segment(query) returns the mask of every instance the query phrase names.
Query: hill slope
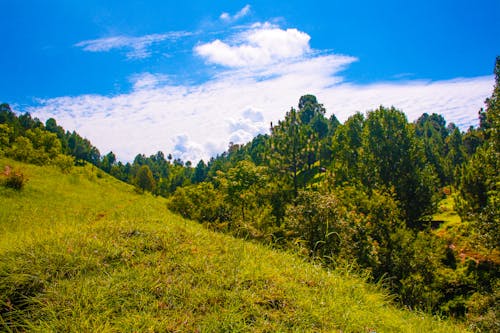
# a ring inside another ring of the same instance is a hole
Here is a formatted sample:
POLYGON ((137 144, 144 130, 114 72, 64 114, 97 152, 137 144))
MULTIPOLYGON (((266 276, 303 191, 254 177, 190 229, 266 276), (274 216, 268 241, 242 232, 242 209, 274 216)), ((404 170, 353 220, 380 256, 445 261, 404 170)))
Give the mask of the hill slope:
POLYGON ((70 174, 64 175, 54 168, 33 166, 0 158, 0 170, 9 165, 23 171, 30 180, 20 193, 0 186, 0 331, 97 331, 101 332, 136 331, 166 332, 185 331, 275 332, 279 331, 406 332, 456 332, 462 329, 450 323, 418 313, 400 310, 390 305, 386 296, 358 278, 337 272, 327 272, 290 254, 273 251, 261 246, 208 231, 198 224, 181 219, 167 211, 164 199, 136 194, 133 188, 91 168, 75 168, 70 174))

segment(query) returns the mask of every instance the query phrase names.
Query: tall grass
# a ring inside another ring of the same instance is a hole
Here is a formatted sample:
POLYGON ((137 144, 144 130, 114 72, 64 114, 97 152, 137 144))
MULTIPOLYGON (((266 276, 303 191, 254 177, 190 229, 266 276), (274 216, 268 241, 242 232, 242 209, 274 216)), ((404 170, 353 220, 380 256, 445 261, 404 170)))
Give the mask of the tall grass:
POLYGON ((23 165, 0 158, 0 168, 7 164, 22 168, 30 181, 22 192, 0 187, 0 330, 9 331, 60 332, 454 332, 462 330, 458 325, 428 315, 398 309, 389 304, 387 295, 347 272, 326 271, 291 254, 273 251, 265 247, 206 230, 197 224, 168 213, 164 199, 134 193, 134 189, 107 176, 98 177, 92 167, 76 168, 68 175, 64 175, 54 168, 23 165))

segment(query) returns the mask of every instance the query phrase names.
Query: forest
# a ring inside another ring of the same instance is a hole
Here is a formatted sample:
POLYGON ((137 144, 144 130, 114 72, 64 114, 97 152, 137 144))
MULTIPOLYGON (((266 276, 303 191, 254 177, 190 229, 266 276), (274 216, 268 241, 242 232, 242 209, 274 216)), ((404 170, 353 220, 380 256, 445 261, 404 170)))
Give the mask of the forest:
MULTIPOLYGON (((17 115, 8 104, 0 104, 0 154, 24 162, 41 165, 53 164, 66 173, 74 166, 88 163, 120 180, 135 185, 138 193, 147 192, 168 198, 168 209, 184 217, 197 221, 208 228, 298 254, 308 260, 319 262, 327 269, 346 267, 391 291, 396 304, 462 320, 479 331, 498 331, 500 327, 500 198, 498 186, 500 182, 500 57, 497 57, 494 70, 495 82, 492 93, 478 113, 479 126, 463 131, 441 115, 424 113, 415 121, 409 122, 403 110, 382 106, 364 113, 357 112, 342 123, 333 115, 326 117, 327 111, 314 95, 303 95, 277 124, 270 124, 269 134, 259 135, 246 144, 230 144, 227 151, 207 161, 199 161, 196 165, 159 152, 151 156, 137 155, 132 162, 124 163, 118 160, 113 152, 102 155, 92 143, 75 132, 65 131, 52 117, 44 123, 28 114, 17 115)), ((19 178, 16 186, 23 187, 22 173, 11 173, 19 178)))

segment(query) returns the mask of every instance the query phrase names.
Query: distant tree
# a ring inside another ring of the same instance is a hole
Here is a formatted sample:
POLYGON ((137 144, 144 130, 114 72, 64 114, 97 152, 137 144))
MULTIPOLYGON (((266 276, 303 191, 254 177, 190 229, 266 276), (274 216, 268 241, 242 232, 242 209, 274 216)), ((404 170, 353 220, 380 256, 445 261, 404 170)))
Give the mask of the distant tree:
POLYGON ((142 165, 144 166, 141 166, 137 174, 135 181, 136 186, 143 191, 147 191, 152 192, 155 188, 155 181, 153 177, 153 175, 150 169, 147 165, 142 165))
POLYGON ((107 154, 103 156, 101 163, 101 168, 105 171, 109 173, 116 162, 116 158, 115 154, 112 151, 107 154))
POLYGON ((206 165, 203 160, 200 160, 195 168, 193 175, 192 182, 194 184, 199 183, 205 180, 206 179, 208 170, 206 165))
POLYGON ((221 171, 218 172, 218 181, 227 194, 227 201, 240 211, 242 220, 245 221, 247 210, 258 204, 263 199, 259 195, 265 187, 267 178, 267 172, 266 168, 261 166, 259 167, 250 161, 240 161, 232 168, 225 173, 221 171))
POLYGON ((90 141, 82 137, 74 131, 71 133, 67 133, 66 135, 68 139, 68 149, 70 154, 75 157, 77 164, 83 165, 85 160, 86 161, 94 165, 98 165, 100 161, 100 153, 98 149, 92 145, 90 141))
POLYGON ((19 116, 18 118, 21 125, 25 130, 33 129, 38 128, 43 128, 44 126, 42 122, 37 118, 32 118, 30 114, 31 113, 23 113, 25 114, 19 116))
POLYGON ((68 138, 63 127, 59 126, 54 118, 50 118, 46 121, 45 125, 45 129, 50 132, 56 134, 61 143, 62 149, 64 153, 69 153, 68 148, 68 138))
POLYGON ((300 97, 298 106, 299 110, 298 114, 303 124, 308 124, 318 115, 324 116, 325 112, 323 105, 318 103, 316 97, 313 95, 305 95, 300 97))
POLYGON ((268 165, 268 157, 270 152, 268 151, 269 145, 268 143, 271 136, 267 135, 259 134, 250 142, 244 147, 248 155, 256 165, 261 165, 265 164, 268 165))

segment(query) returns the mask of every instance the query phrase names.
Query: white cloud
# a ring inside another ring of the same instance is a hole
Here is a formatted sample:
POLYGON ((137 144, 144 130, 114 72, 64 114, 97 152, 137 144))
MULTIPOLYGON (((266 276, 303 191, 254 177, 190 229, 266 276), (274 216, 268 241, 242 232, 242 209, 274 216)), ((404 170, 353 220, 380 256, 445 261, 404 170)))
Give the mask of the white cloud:
POLYGON ((191 35, 191 33, 182 31, 176 31, 160 34, 152 34, 138 37, 122 36, 115 36, 78 42, 75 46, 80 47, 84 50, 90 52, 107 52, 113 49, 126 49, 130 50, 126 53, 127 59, 140 59, 149 57, 152 52, 148 49, 154 44, 169 40, 174 41, 180 38, 191 35))
MULTIPOLYGON (((407 114, 410 121, 417 119, 423 112, 443 114, 448 122, 454 122, 463 129, 472 124, 477 124, 477 112, 483 105, 484 99, 491 94, 494 81, 491 76, 441 81, 402 81, 363 85, 346 83, 339 74, 357 58, 329 53, 321 54, 309 48, 309 35, 294 29, 283 30, 262 23, 239 33, 234 40, 239 39, 239 43, 219 42, 226 45, 228 56, 210 60, 215 63, 226 64, 230 67, 204 83, 192 85, 175 85, 168 80, 168 76, 151 73, 136 74, 130 78, 134 88, 130 93, 113 96, 88 95, 41 100, 39 105, 26 110, 43 120, 53 117, 68 130, 76 130, 82 135, 88 138, 104 153, 112 150, 120 160, 132 160, 138 153, 153 154, 160 150, 166 154, 171 153, 176 157, 195 162, 200 158, 207 159, 227 149, 229 142, 243 143, 260 133, 267 132, 270 123, 282 119, 291 106, 297 106, 299 97, 305 94, 313 94, 325 105, 328 115, 334 112, 341 122, 356 111, 364 112, 382 105, 398 107, 407 114), (254 47, 256 53, 274 52, 269 61, 259 56, 247 57, 241 47, 245 46, 254 47), (278 51, 271 50, 274 42, 278 51), (293 49, 291 45, 296 45, 300 51, 293 49)), ((215 55, 215 51, 206 55, 215 55)))
POLYGON ((247 4, 239 11, 232 16, 229 13, 225 12, 222 13, 219 18, 224 21, 229 22, 233 22, 238 20, 247 15, 250 11, 251 6, 247 4))
POLYGON ((234 119, 232 118, 228 119, 230 137, 229 135, 229 141, 234 143, 243 144, 252 140, 256 135, 266 133, 269 127, 264 120, 264 116, 262 110, 249 106, 243 111, 238 119, 234 119))
POLYGON ((335 113, 341 122, 355 112, 377 108, 381 104, 388 106, 393 105, 405 111, 411 121, 425 112, 443 114, 448 122, 454 122, 464 129, 471 124, 477 124, 477 112, 491 91, 493 84, 493 77, 482 77, 450 81, 376 84, 372 85, 329 84, 332 73, 308 73, 309 79, 303 81, 295 78, 298 74, 286 75, 262 81, 252 81, 247 79, 227 78, 212 81, 196 86, 167 86, 138 90, 131 93, 115 96, 86 95, 75 97, 62 97, 40 101, 41 105, 28 111, 43 120, 53 117, 68 130, 74 129, 91 140, 102 152, 113 150, 121 160, 132 160, 138 153, 153 154, 160 150, 186 160, 196 161, 201 158, 206 159, 224 151, 230 141, 237 143, 248 141, 255 135, 267 131, 270 122, 280 120, 291 106, 296 106, 300 96, 307 93, 315 94, 320 102, 324 104, 329 114, 335 113))
POLYGON ((133 90, 138 90, 151 89, 157 87, 162 84, 168 82, 168 76, 161 74, 154 74, 147 72, 141 73, 132 75, 129 79, 133 86, 133 90))
POLYGON ((307 34, 296 29, 288 29, 284 30, 270 25, 269 23, 262 25, 256 25, 251 28, 233 37, 231 42, 225 42, 218 39, 214 41, 196 46, 195 51, 198 55, 206 59, 208 62, 223 66, 236 68, 247 67, 259 67, 290 60, 305 56, 310 50, 309 44, 310 36, 307 34))

